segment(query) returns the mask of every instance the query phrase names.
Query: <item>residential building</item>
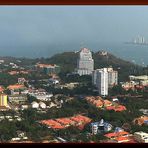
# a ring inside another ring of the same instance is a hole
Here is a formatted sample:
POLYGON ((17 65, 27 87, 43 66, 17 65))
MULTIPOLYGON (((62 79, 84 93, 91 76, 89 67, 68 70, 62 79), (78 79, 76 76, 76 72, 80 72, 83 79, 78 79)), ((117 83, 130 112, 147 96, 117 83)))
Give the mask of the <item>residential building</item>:
POLYGON ((144 115, 138 118, 135 118, 133 121, 134 123, 139 125, 142 126, 144 124, 148 125, 148 116, 144 116, 144 115))
POLYGON ((83 75, 88 75, 92 74, 92 72, 94 69, 94 61, 92 57, 92 54, 90 50, 86 48, 82 48, 79 53, 79 56, 77 60, 77 72, 80 76, 83 75))
POLYGON ((7 95, 5 94, 0 94, 0 106, 7 106, 8 105, 7 100, 7 95))
POLYGON ((134 81, 136 83, 141 86, 148 86, 148 75, 144 75, 136 76, 130 75, 129 77, 130 81, 134 81))
POLYGON ((118 71, 113 70, 113 68, 107 68, 108 74, 108 83, 109 87, 112 87, 118 84, 118 71))
POLYGON ((18 78, 18 84, 20 84, 24 85, 24 82, 26 82, 25 78, 18 78))
POLYGON ((59 129, 63 129, 68 127, 72 125, 73 126, 80 128, 78 129, 83 129, 85 125, 91 122, 91 119, 85 116, 79 115, 75 115, 75 116, 63 118, 54 119, 44 120, 39 121, 39 123, 46 125, 48 128, 57 129, 57 130, 59 129))
MULTIPOLYGON (((122 137, 127 137, 127 139, 130 135, 131 134, 125 131, 115 131, 117 132, 108 133, 104 135, 106 137, 110 139, 113 139, 117 141, 118 143, 118 141, 122 141, 122 140, 121 139, 117 139, 117 138, 122 137)), ((122 142, 126 142, 128 141, 125 141, 124 141, 122 142)), ((131 140, 127 140, 129 141, 131 140)), ((124 138, 124 140, 125 140, 125 139, 124 138)))
POLYGON ((98 129, 100 132, 104 131, 102 132, 107 132, 111 130, 112 129, 112 125, 107 122, 105 122, 102 118, 98 123, 98 129))
POLYGON ((18 103, 16 104, 25 103, 27 100, 27 96, 25 95, 9 95, 8 98, 11 103, 18 103))
POLYGON ((104 68, 100 69, 97 69, 92 72, 92 84, 96 86, 99 90, 98 90, 101 96, 102 95, 107 95, 108 93, 108 88, 112 87, 118 84, 118 72, 114 70, 112 69, 114 68, 104 68))
POLYGON ((10 85, 6 88, 9 89, 11 91, 11 95, 17 95, 22 93, 20 92, 26 89, 26 87, 24 85, 20 84, 13 84, 15 85, 10 85))
POLYGON ((38 103, 34 101, 31 103, 32 107, 33 108, 37 108, 35 109, 39 108, 39 103, 38 103))
POLYGON ((38 69, 39 69, 46 74, 53 75, 51 74, 56 74, 60 72, 60 66, 59 66, 55 64, 41 64, 37 63, 39 64, 35 65, 37 68, 38 69))
POLYGON ((39 102, 39 104, 40 108, 45 109, 46 108, 46 104, 43 102, 39 102))
POLYGON ((95 71, 92 71, 92 84, 96 86, 97 82, 97 70, 93 70, 95 71))
POLYGON ((93 132, 90 132, 94 135, 96 135, 98 132, 98 123, 94 122, 96 123, 91 123, 91 131, 93 132))
POLYGON ((100 95, 104 96, 108 95, 108 75, 107 68, 103 68, 101 69, 97 69, 95 74, 94 72, 95 76, 93 76, 94 78, 92 79, 97 81, 96 82, 95 84, 97 88, 100 95), (95 77, 96 75, 96 79, 95 77))
POLYGON ((95 135, 99 132, 106 132, 111 131, 113 126, 107 122, 106 122, 102 119, 98 122, 91 123, 91 126, 92 134, 96 134, 95 135))
POLYGON ((134 135, 135 140, 136 140, 141 143, 148 143, 148 133, 146 133, 141 131, 139 132, 135 132, 134 135))

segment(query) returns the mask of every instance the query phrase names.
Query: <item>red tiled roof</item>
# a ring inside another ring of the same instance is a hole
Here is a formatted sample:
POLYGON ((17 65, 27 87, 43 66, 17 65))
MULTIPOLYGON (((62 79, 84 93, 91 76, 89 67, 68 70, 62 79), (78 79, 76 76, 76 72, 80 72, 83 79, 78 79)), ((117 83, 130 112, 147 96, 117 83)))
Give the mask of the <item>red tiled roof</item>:
POLYGON ((113 103, 111 101, 107 100, 103 100, 104 105, 111 105, 113 103))
POLYGON ((73 124, 75 122, 67 118, 60 118, 55 120, 58 121, 58 122, 66 125, 69 124, 73 124))
POLYGON ((68 125, 72 125, 76 123, 76 126, 80 127, 78 126, 80 122, 82 126, 83 125, 84 128, 84 125, 90 122, 92 120, 89 118, 81 115, 77 115, 77 116, 66 118, 60 118, 56 119, 52 120, 54 119, 45 120, 41 120, 40 123, 44 124, 51 127, 51 128, 58 129, 66 128, 68 125))
POLYGON ((57 65, 54 64, 37 64, 38 67, 42 68, 49 67, 53 67, 57 65))
POLYGON ((24 85, 16 84, 14 85, 10 85, 6 88, 11 89, 20 89, 26 87, 24 85))
POLYGON ((117 133, 113 132, 115 133, 109 133, 104 135, 104 136, 110 138, 118 136, 117 135, 117 133))
POLYGON ((129 135, 129 133, 125 131, 121 131, 116 133, 120 136, 129 135))
POLYGON ((126 142, 130 140, 126 137, 121 137, 123 136, 115 138, 116 141, 121 143, 122 142, 126 142))
POLYGON ((0 87, 0 92, 3 92, 4 90, 4 89, 1 85, 0 87))
POLYGON ((115 106, 107 106, 106 109, 109 110, 114 110, 115 108, 115 106))

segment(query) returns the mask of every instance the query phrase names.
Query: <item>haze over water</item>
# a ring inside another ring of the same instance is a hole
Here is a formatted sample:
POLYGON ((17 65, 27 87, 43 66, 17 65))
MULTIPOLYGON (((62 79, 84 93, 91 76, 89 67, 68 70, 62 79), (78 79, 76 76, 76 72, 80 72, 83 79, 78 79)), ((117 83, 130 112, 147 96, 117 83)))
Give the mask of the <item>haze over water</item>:
POLYGON ((148 65, 148 46, 144 45, 124 44, 125 41, 130 41, 134 38, 139 35, 144 36, 148 42, 148 35, 147 31, 148 21, 148 6, 0 6, 0 56, 4 56, 27 57, 31 58, 42 57, 51 57, 52 55, 66 51, 78 51, 81 47, 85 47, 89 48, 93 51, 97 51, 103 49, 108 51, 115 55, 127 60, 135 62, 137 64, 141 64, 148 65))

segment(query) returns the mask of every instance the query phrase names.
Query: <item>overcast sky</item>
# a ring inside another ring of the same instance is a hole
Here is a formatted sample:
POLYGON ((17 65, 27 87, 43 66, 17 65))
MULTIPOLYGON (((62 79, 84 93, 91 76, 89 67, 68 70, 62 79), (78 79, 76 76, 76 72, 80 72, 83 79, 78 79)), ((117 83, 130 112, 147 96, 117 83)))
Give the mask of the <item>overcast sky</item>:
POLYGON ((0 49, 2 46, 4 50, 6 48, 4 47, 27 46, 47 45, 61 43, 66 44, 76 42, 78 43, 85 42, 85 43, 90 42, 123 42, 128 41, 137 36, 137 35, 141 35, 148 39, 148 6, 0 6, 0 49))

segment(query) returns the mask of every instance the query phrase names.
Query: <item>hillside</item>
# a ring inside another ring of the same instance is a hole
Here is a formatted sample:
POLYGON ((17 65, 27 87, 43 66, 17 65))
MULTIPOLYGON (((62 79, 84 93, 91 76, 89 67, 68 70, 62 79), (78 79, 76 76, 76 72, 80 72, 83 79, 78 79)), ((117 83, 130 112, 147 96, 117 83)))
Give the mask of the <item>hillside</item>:
MULTIPOLYGON (((77 63, 77 61, 78 53, 72 52, 62 52, 64 53, 57 54, 53 56, 50 58, 39 58, 35 59, 23 58, 5 57, 0 57, 0 59, 6 60, 5 61, 5 63, 13 62, 18 64, 19 66, 23 66, 34 65, 38 62, 43 63, 47 63, 56 64, 60 66, 61 66, 61 71, 62 73, 73 72, 76 67, 77 63), (18 62, 19 59, 22 62, 18 62)), ((144 74, 143 69, 143 68, 130 62, 124 60, 113 55, 109 53, 106 55, 102 55, 101 56, 100 51, 97 52, 92 54, 94 61, 94 65, 95 69, 99 68, 112 66, 115 70, 118 70, 119 74, 119 80, 122 81, 128 78, 128 75, 132 74, 135 75, 144 74)))
MULTIPOLYGON (((141 67, 130 62, 124 60, 113 55, 109 53, 106 55, 105 56, 101 55, 100 54, 99 50, 98 52, 92 54, 93 56, 94 61, 94 65, 95 69, 99 68, 112 66, 114 69, 118 70, 120 78, 120 80, 123 80, 127 78, 129 74, 140 74, 141 71, 142 73, 142 67, 141 67)), ((65 52, 63 53, 54 55, 54 56, 46 60, 47 63, 53 63, 57 64, 61 66, 62 72, 73 72, 76 67, 77 60, 78 54, 79 53, 69 52, 65 52)))

